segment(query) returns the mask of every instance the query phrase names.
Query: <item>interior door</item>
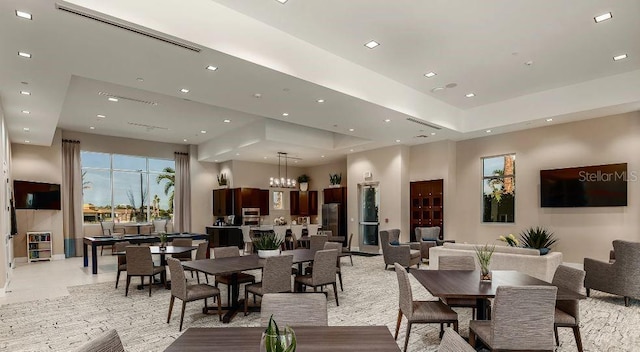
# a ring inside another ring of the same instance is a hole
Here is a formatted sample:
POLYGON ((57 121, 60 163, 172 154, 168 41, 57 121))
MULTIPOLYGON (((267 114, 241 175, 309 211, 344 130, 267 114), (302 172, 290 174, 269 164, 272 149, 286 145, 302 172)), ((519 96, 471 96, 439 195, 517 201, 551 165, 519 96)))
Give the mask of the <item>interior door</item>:
POLYGON ((359 235, 360 241, 359 245, 360 251, 372 253, 379 253, 379 239, 378 235, 379 225, 379 183, 373 183, 359 184, 358 187, 359 209, 359 235))

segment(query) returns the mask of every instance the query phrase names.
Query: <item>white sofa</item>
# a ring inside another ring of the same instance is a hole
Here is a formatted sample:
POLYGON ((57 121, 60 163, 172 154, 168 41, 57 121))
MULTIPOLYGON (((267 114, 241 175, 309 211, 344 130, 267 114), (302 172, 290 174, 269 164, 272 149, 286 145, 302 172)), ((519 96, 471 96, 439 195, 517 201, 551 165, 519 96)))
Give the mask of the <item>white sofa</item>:
MULTIPOLYGON (((490 266, 490 270, 514 270, 525 273, 532 276, 551 283, 557 267, 562 264, 563 258, 562 253, 558 252, 551 252, 545 255, 541 256, 538 250, 532 249, 496 245, 491 261, 490 266)), ((479 269, 475 251, 476 244, 444 243, 445 245, 429 248, 429 269, 438 269, 439 256, 473 256, 476 260, 476 265, 479 269)))

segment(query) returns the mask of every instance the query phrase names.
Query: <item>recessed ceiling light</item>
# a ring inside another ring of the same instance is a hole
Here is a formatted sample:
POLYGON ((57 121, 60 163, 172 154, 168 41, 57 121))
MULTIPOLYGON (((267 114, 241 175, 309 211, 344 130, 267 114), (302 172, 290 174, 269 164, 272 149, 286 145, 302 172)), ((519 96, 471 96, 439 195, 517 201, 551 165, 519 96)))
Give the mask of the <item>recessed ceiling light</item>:
POLYGON ((32 20, 32 15, 29 13, 22 11, 16 10, 15 12, 18 17, 30 20, 32 20))
POLYGON ((321 155, 321 158, 325 158, 325 155, 321 155))
POLYGON ((100 118, 106 118, 106 115, 100 114, 98 114, 97 117, 100 118))
POLYGON ((214 162, 218 162, 220 160, 216 159, 215 158, 214 162))
POLYGON ((179 90, 181 91, 179 92, 186 93, 184 94, 189 93, 189 89, 183 88, 179 90))
POLYGON ((364 44, 367 48, 372 49, 380 45, 381 44, 373 40, 370 41, 364 44))
POLYGON ((286 116, 284 117, 289 116, 289 114, 285 112, 285 113, 282 114, 282 116, 286 116))
POLYGON ((21 112, 25 114, 30 114, 30 111, 26 110, 22 110, 21 112))
POLYGON ((351 132, 356 131, 352 128, 350 128, 349 131, 351 132))
POLYGON ((262 158, 266 159, 269 157, 265 156, 262 158))
POLYGON ((109 97, 108 100, 112 102, 118 102, 118 99, 114 97, 109 97))
POLYGON ((323 99, 318 99, 317 102, 319 103, 323 103, 326 101, 323 99))
POLYGON ((240 154, 241 153, 236 153, 236 156, 239 156, 240 154))
POLYGON ((226 119, 222 121, 225 123, 229 123, 232 121, 228 119, 226 119))
POLYGON ((468 98, 475 97, 475 94, 473 93, 469 93, 464 96, 468 98))
POLYGON ((598 23, 605 21, 612 18, 612 16, 611 12, 607 12, 607 13, 599 15, 599 16, 594 17, 595 22, 598 23))
POLYGON ((437 92, 441 91, 445 89, 444 87, 436 87, 430 90, 433 92, 437 92))
POLYGON ((208 70, 212 71, 216 71, 218 68, 218 67, 210 65, 209 65, 205 68, 208 70))
POLYGON ((625 59, 628 57, 627 54, 623 54, 615 56, 613 58, 614 61, 617 61, 625 59))
POLYGON ((430 133, 432 136, 436 135, 436 132, 432 132, 430 133))
POLYGON ((355 149, 350 149, 350 152, 353 152, 354 150, 355 149))
POLYGON ((546 118, 546 122, 551 122, 554 120, 552 118, 548 118, 547 120, 546 118))
POLYGON ((389 123, 387 122, 391 122, 391 119, 385 119, 384 122, 389 123))
POLYGON ((183 139, 183 142, 187 142, 188 140, 187 139, 183 139))
POLYGON ((289 0, 275 0, 282 4, 284 4, 289 0))
POLYGON ((258 99, 262 97, 261 93, 256 93, 252 96, 254 96, 254 98, 258 98, 258 99))
POLYGON ((493 131, 489 129, 484 132, 488 133, 491 133, 493 131))
POLYGON ((31 54, 24 52, 19 52, 18 55, 25 58, 31 58, 32 56, 31 54))
POLYGON ((30 94, 31 96, 31 93, 27 91, 20 91, 20 94, 29 96, 30 94))
POLYGON ((140 77, 139 77, 135 79, 139 82, 144 82, 144 79, 140 77))
POLYGON ((424 76, 428 78, 431 78, 437 75, 435 72, 427 72, 429 73, 425 73, 424 76))
POLYGON ((396 143, 400 143, 402 141, 400 139, 396 139, 395 141, 396 143))
POLYGON ((92 130, 95 130, 95 127, 93 126, 88 127, 92 130))
POLYGON ((24 132, 29 132, 30 130, 30 128, 26 127, 24 128, 23 129, 24 132))
POLYGON ((201 130, 200 133, 205 134, 208 132, 205 130, 201 130))
POLYGON ((31 142, 29 140, 25 140, 25 144, 26 142, 27 144, 31 142))

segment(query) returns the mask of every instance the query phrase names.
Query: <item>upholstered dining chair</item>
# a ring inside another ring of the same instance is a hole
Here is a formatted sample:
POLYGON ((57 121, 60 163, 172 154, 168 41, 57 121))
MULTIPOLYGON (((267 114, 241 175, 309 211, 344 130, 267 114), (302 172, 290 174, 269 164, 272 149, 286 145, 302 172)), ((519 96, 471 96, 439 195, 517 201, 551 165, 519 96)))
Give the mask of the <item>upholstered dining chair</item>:
POLYGON ((327 300, 323 293, 268 293, 263 296, 261 306, 261 326, 267 326, 271 316, 282 326, 328 326, 327 300))
POLYGON ((321 250, 324 248, 324 244, 328 241, 328 236, 326 235, 317 235, 315 236, 311 236, 309 237, 310 243, 310 247, 309 247, 312 252, 318 252, 316 251, 321 250))
POLYGON ((302 289, 306 289, 306 286, 311 286, 317 293, 317 288, 326 286, 330 284, 332 285, 337 306, 339 306, 338 295, 336 285, 336 264, 338 256, 337 250, 332 249, 330 250, 320 250, 315 252, 313 270, 312 274, 304 275, 298 275, 295 277, 295 281, 298 285, 302 285, 302 289))
MULTIPOLYGON (((115 288, 117 289, 118 288, 120 273, 123 271, 127 271, 126 266, 126 255, 118 255, 117 258, 117 272, 116 283, 115 288)), ((113 248, 114 248, 113 252, 125 252, 127 247, 131 245, 132 244, 128 241, 123 241, 125 242, 118 242, 114 244, 113 248)))
MULTIPOLYGON (((309 237, 310 236, 314 236, 318 234, 319 225, 317 224, 307 224, 307 229, 309 237)), ((300 235, 302 235, 302 226, 299 227, 301 227, 300 231, 300 235)), ((293 225, 292 228, 293 230, 293 225)))
POLYGON ((253 249, 253 244, 251 236, 251 231, 250 226, 246 225, 240 226, 242 233, 244 245, 243 251, 246 255, 246 253, 251 253, 253 249))
POLYGON ((342 244, 337 242, 326 242, 324 246, 324 250, 330 249, 334 249, 337 251, 338 255, 336 266, 336 274, 337 274, 340 285, 341 291, 345 291, 343 289, 343 284, 341 272, 341 264, 340 259, 342 248, 342 244))
POLYGON ((182 303, 179 331, 182 330, 185 308, 187 302, 203 299, 205 310, 207 307, 207 298, 212 297, 217 298, 219 319, 222 320, 220 292, 218 288, 205 284, 199 284, 188 285, 185 277, 184 270, 180 261, 174 258, 168 258, 167 260, 172 280, 171 291, 171 296, 168 313, 167 323, 169 324, 174 303, 175 298, 181 299, 182 303))
MULTIPOLYGON (((166 272, 164 266, 154 266, 150 248, 145 246, 126 246, 127 276, 125 295, 127 297, 132 275, 133 276, 140 276, 142 285, 144 285, 144 277, 149 275, 149 296, 151 296, 151 290, 153 282, 153 275, 162 274, 166 272)), ((165 277, 161 275, 164 282, 165 277)))
POLYGON ((342 252, 341 257, 349 257, 351 264, 353 267, 353 262, 351 248, 352 241, 353 237, 353 233, 351 233, 348 238, 347 245, 347 246, 342 248, 342 252))
MULTIPOLYGON (((438 259, 438 270, 476 270, 475 258, 472 256, 440 256, 438 259)), ((475 298, 440 298, 444 303, 451 307, 461 307, 472 308, 472 318, 476 315, 477 302, 475 298)))
POLYGON ((249 293, 254 294, 254 301, 256 295, 262 296, 268 293, 272 293, 291 292, 291 268, 293 260, 293 255, 286 255, 282 256, 266 257, 262 273, 262 281, 258 283, 246 285, 245 288, 244 313, 246 316, 248 313, 248 297, 249 293))
POLYGON ((117 332, 115 329, 111 329, 100 336, 86 343, 75 351, 78 352, 125 352, 125 350, 117 332))
POLYGON ((416 264, 418 269, 421 261, 420 256, 420 251, 411 249, 409 244, 398 244, 398 241, 400 230, 394 229, 390 230, 383 230, 379 231, 380 241, 386 270, 389 265, 394 265, 395 262, 405 267, 409 267, 416 264), (395 244, 391 244, 392 241, 395 244))
POLYGON ((158 233, 163 232, 167 232, 167 226, 168 220, 166 219, 156 219, 152 221, 153 232, 158 233))
MULTIPOLYGON (((554 329, 556 345, 559 345, 558 327, 571 327, 573 331, 578 351, 583 352, 583 348, 581 338, 579 327, 579 305, 578 300, 560 300, 556 302, 554 329)), ((554 275, 552 282, 556 286, 565 288, 578 293, 584 293, 584 285, 585 271, 564 265, 559 265, 554 275)))
MULTIPOLYGON (((198 244, 198 247, 196 251, 195 260, 197 260, 206 259, 207 253, 209 249, 209 242, 207 241, 208 242, 203 242, 198 244)), ((191 275, 193 279, 193 274, 195 271, 197 282, 200 283, 199 272, 199 271, 186 268, 184 269, 187 270, 191 272, 191 275)), ((204 272, 206 283, 209 283, 208 275, 204 272)))
MULTIPOLYGON (((179 247, 191 247, 193 242, 191 238, 175 238, 171 243, 172 246, 179 247)), ((190 251, 183 253, 173 254, 172 257, 181 261, 190 261, 192 260, 192 256, 191 251, 190 251)))
MULTIPOLYGON (((218 259, 221 258, 238 257, 240 256, 238 246, 228 246, 226 247, 214 247, 213 250, 214 258, 218 259)), ((231 304, 231 287, 232 275, 219 275, 215 277, 215 285, 217 288, 219 284, 227 285, 227 301, 230 306, 231 304)), ((255 283, 255 276, 245 273, 237 273, 237 280, 238 284, 255 283)))
MULTIPOLYGON (((103 236, 113 237, 117 237, 124 236, 125 233, 123 232, 116 231, 115 227, 115 223, 112 221, 101 221, 100 223, 103 236)), ((105 246, 101 246, 101 252, 100 254, 102 255, 105 246)), ((110 246, 109 246, 112 252, 114 251, 114 246, 112 245, 110 246)))
POLYGON ((476 344, 476 339, 480 340, 491 350, 503 351, 508 350, 541 351, 554 351, 555 347, 553 334, 555 303, 556 301, 557 287, 553 286, 499 286, 496 291, 492 316, 492 320, 488 321, 471 320, 469 326, 469 344, 474 348, 476 344))
POLYGON ((397 263, 393 263, 397 277, 399 289, 399 307, 398 316, 394 338, 397 340, 403 314, 407 319, 407 328, 404 345, 404 351, 406 352, 412 325, 416 323, 426 323, 453 324, 454 331, 458 331, 458 315, 449 307, 440 301, 414 301, 408 274, 405 268, 397 263))
POLYGON ((450 328, 446 328, 440 344, 437 351, 440 352, 475 352, 476 350, 469 345, 457 332, 450 328))
POLYGON ((589 258, 584 258, 585 282, 586 293, 589 297, 591 288, 592 289, 617 295, 623 296, 625 306, 629 306, 630 298, 640 299, 640 242, 634 242, 619 240, 613 240, 614 255, 614 259, 613 263, 604 262, 589 258))

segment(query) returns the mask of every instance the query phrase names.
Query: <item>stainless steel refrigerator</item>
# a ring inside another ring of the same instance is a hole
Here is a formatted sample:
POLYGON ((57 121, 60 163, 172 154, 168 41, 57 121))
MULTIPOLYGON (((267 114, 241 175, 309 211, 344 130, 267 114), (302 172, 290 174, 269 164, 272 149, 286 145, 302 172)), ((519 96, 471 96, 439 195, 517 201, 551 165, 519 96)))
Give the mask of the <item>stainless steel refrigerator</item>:
POLYGON ((343 236, 345 235, 340 233, 340 204, 335 203, 331 204, 322 204, 322 230, 331 230, 333 236, 343 236))

